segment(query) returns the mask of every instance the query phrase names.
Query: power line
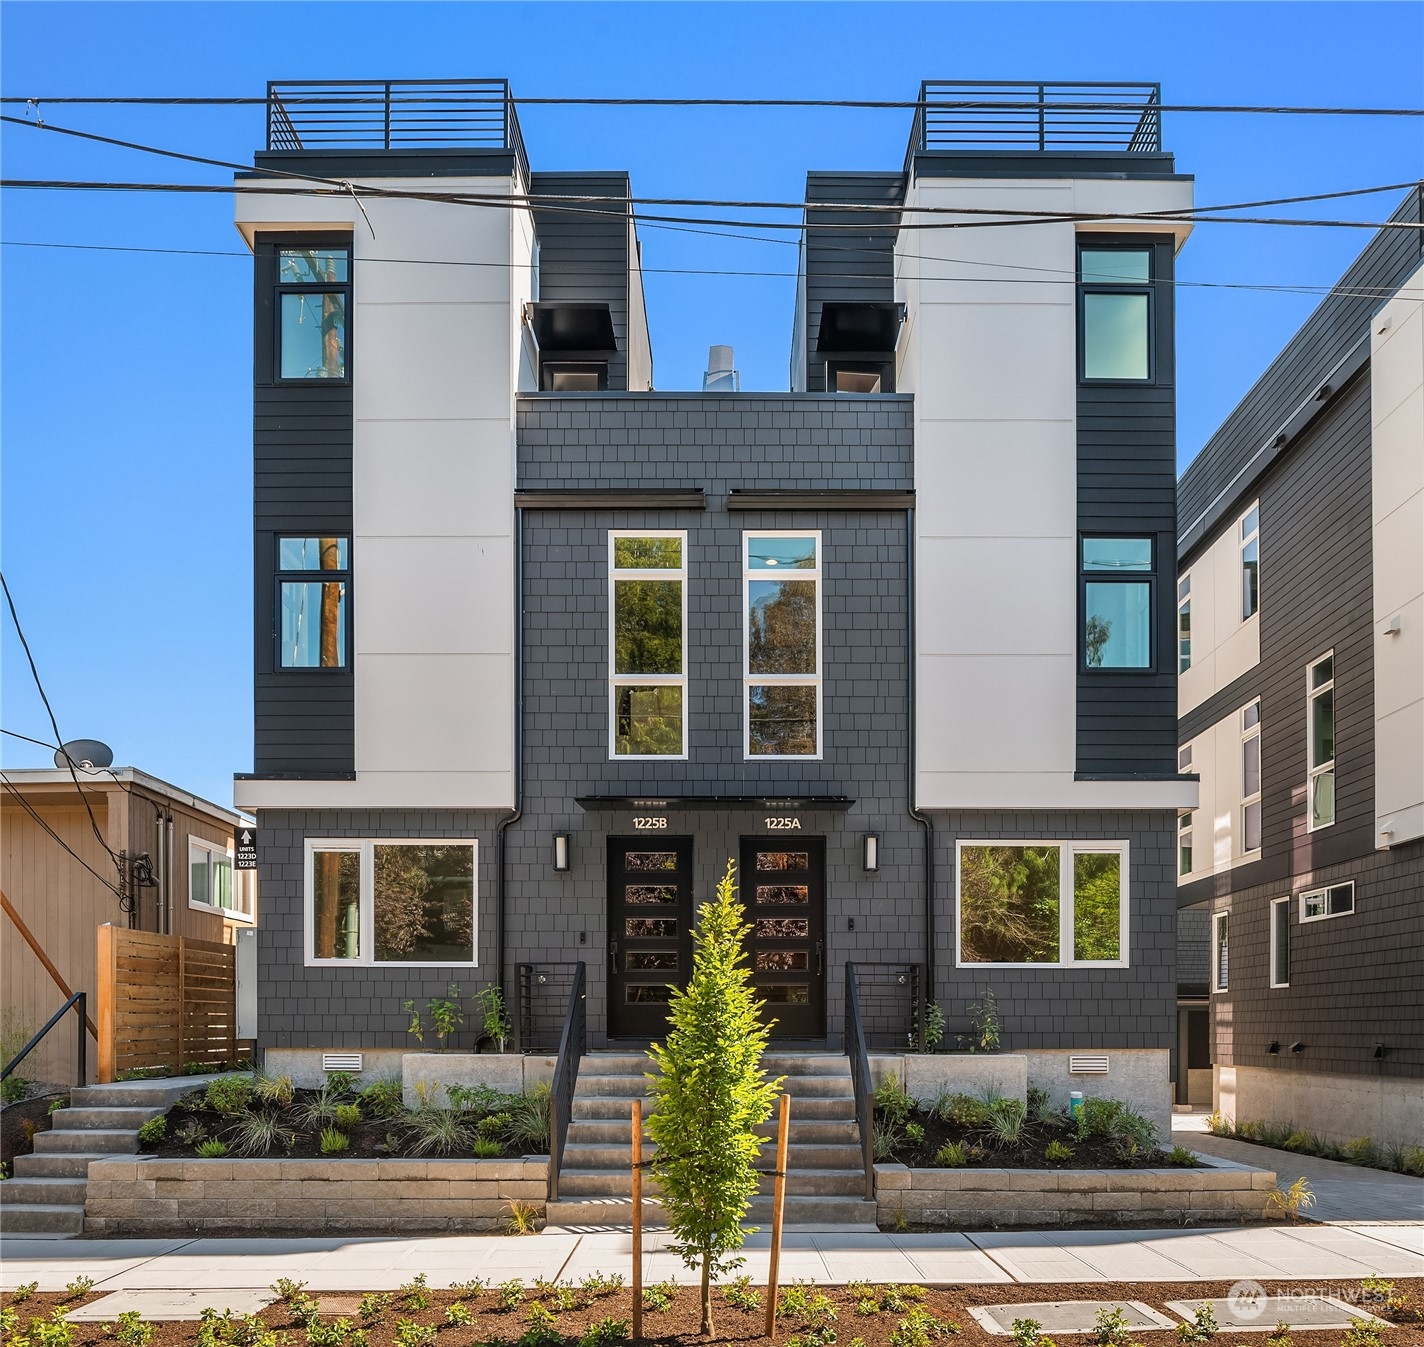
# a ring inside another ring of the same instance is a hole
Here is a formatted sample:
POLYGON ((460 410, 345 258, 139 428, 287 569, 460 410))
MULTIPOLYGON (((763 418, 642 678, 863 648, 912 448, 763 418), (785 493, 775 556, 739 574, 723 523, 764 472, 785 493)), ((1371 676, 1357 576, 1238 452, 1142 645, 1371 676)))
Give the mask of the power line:
POLYGON ((12 731, 0 728, 0 734, 52 750, 58 750, 60 746, 12 731))
POLYGON ((128 900, 122 889, 96 870, 55 831, 38 813, 4 771, 0 769, 0 777, 8 791, 32 819, 50 838, 105 887, 119 898, 121 909, 128 900))

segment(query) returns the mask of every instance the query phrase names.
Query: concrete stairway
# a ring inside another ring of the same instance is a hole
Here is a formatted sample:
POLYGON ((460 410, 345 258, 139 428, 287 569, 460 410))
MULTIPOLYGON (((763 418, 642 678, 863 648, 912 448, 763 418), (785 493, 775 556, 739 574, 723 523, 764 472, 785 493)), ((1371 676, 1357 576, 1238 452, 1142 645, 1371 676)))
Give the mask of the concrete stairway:
MULTIPOLYGON (((787 1077, 785 1089, 792 1096, 785 1227, 875 1230, 875 1204, 865 1199, 865 1178, 848 1061, 842 1054, 768 1055, 764 1060, 769 1075, 787 1077)), ((591 1053, 581 1063, 559 1181, 559 1201, 548 1204, 548 1225, 585 1228, 628 1225, 631 1219, 631 1102, 636 1096, 647 1101, 649 1060, 644 1054, 591 1053)), ((765 1175, 748 1217, 749 1223, 769 1229, 773 1180, 765 1175)), ((645 1181, 644 1220, 651 1225, 665 1225, 654 1184, 645 1181)), ((774 1144, 762 1149, 761 1169, 775 1166, 774 1144)), ((774 1120, 757 1129, 764 1136, 775 1139, 774 1120)), ((651 1158, 657 1149, 644 1137, 644 1158, 651 1158)))
POLYGON ((70 1106, 51 1115, 52 1129, 35 1134, 33 1154, 16 1156, 13 1177, 0 1184, 0 1231, 8 1235, 65 1237, 82 1233, 89 1161, 139 1152, 138 1129, 192 1090, 203 1089, 213 1075, 134 1081, 73 1089, 70 1106))

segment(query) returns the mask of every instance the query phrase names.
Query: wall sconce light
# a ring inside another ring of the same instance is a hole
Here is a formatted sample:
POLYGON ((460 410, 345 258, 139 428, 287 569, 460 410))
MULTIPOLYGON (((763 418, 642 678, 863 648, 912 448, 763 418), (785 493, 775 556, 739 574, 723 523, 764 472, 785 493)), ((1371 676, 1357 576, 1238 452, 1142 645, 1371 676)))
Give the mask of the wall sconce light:
POLYGON ((1386 1045, 1382 1042, 1377 1042, 1374 1046, 1372 1057, 1377 1060, 1382 1059, 1386 1056, 1387 1050, 1386 1045))
POLYGON ((1303 1053, 1305 1049, 1305 1044, 1299 1040, 1290 1045, 1290 1052, 1297 1055, 1303 1053))
POLYGON ((567 872, 571 869, 570 856, 571 839, 569 833, 555 833, 554 838, 554 858, 553 869, 557 872, 567 872))
POLYGON ((1279 1054, 1280 1050, 1280 1045, 1278 1041, 1273 1040, 1269 1044, 1266 1050, 1267 1054, 1272 1055, 1279 1054))
POLYGON ((879 863, 878 850, 879 837, 877 833, 866 833, 863 838, 863 867, 866 872, 877 872, 879 863))

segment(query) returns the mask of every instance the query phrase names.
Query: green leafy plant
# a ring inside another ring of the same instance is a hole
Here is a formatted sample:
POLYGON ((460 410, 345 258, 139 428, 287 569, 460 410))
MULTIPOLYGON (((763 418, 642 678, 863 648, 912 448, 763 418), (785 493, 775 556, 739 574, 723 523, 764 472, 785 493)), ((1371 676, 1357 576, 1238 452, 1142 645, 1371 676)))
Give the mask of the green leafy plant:
POLYGON ((960 1332, 959 1326, 953 1322, 940 1319, 921 1306, 915 1304, 889 1335, 890 1347, 930 1347, 931 1342, 960 1332))
POLYGON ((504 1052, 512 1024, 505 1005, 502 988, 497 984, 491 984, 476 994, 476 1000, 482 1015, 482 1025, 485 1035, 496 1043, 500 1053, 504 1052))
POLYGON ((630 1326, 628 1321, 606 1317, 590 1324, 578 1340, 578 1347, 608 1347, 626 1341, 630 1335, 630 1326))
POLYGON ((748 1312, 760 1310, 762 1306, 762 1297, 760 1292, 751 1287, 751 1277, 743 1275, 736 1278, 730 1283, 723 1286, 723 1296, 727 1303, 733 1307, 748 1312))
POLYGON ((253 1095, 263 1103, 283 1108, 290 1106, 293 1100, 295 1092, 292 1076, 288 1074, 270 1075, 259 1073, 253 1076, 253 1095))
POLYGON ((1290 1326, 1285 1320, 1278 1319, 1270 1336, 1265 1339, 1266 1347, 1293 1347, 1290 1326))
POLYGON ((930 1052, 934 1052, 943 1040, 945 1031, 946 1019, 943 1008, 937 1002, 930 1002, 925 1009, 924 1037, 925 1049, 930 1052))
POLYGON ((532 1153, 547 1153, 550 1144, 552 1095, 551 1088, 547 1083, 540 1082, 531 1086, 526 1093, 512 1097, 508 1102, 505 1132, 510 1145, 517 1151, 532 1153))
POLYGON ((139 1127, 137 1135, 139 1143, 146 1146, 155 1146, 162 1143, 166 1139, 167 1129, 167 1120, 165 1116, 161 1115, 147 1121, 139 1127))
POLYGON ((402 1011, 408 1015, 408 1034, 415 1038, 417 1042, 423 1046, 424 1040, 424 1027, 420 1010, 412 997, 402 1001, 402 1011))
POLYGON ((337 1105, 334 1111, 333 1119, 335 1126, 344 1132, 348 1132, 358 1126, 362 1119, 361 1111, 359 1105, 352 1103, 337 1105))
POLYGON ((1400 1161, 1399 1166, 1400 1172, 1419 1177, 1424 1177, 1424 1146, 1418 1145, 1406 1145, 1400 1149, 1400 1161))
POLYGON ((65 1098, 60 1098, 52 1100, 47 1109, 48 1116, 52 1117, 57 1112, 63 1110, 67 1105, 69 1101, 65 1098))
POLYGON ((302 1294, 307 1284, 303 1281, 295 1281, 284 1277, 277 1280, 268 1287, 276 1296, 284 1302, 289 1304, 302 1294))
POLYGON ((200 1311, 200 1322, 196 1339, 197 1347, 284 1347, 286 1337, 270 1328, 258 1314, 246 1315, 227 1310, 220 1314, 209 1306, 200 1311))
POLYGON ((195 1119, 188 1119, 175 1131, 175 1139, 181 1144, 195 1146, 209 1135, 206 1126, 195 1119))
POLYGON ((528 1328, 537 1331, 553 1330, 557 1323, 557 1315, 542 1302, 538 1300, 534 1300, 529 1304, 525 1314, 525 1322, 528 1328))
POLYGON ((1041 1323, 1032 1319, 1015 1319, 1012 1324, 1012 1336, 1016 1347, 1056 1347, 1054 1340, 1043 1335, 1041 1331, 1041 1323))
POLYGON ((437 1329, 432 1326, 422 1326, 407 1318, 397 1318, 391 1339, 395 1347, 432 1347, 437 1338, 437 1329))
POLYGON ((320 1321, 320 1305, 315 1297, 300 1292, 287 1300, 287 1306, 293 1318, 302 1324, 309 1330, 320 1321))
POLYGON ((1409 1299, 1408 1293, 1396 1291, 1395 1284, 1392 1280, 1376 1277, 1365 1277, 1361 1283, 1361 1299, 1374 1305, 1384 1312, 1398 1312, 1405 1308, 1409 1299))
POLYGON ((105 1332, 116 1339, 124 1347, 149 1347, 156 1335, 156 1325, 143 1320, 139 1311, 131 1310, 119 1313, 116 1322, 104 1324, 105 1332))
POLYGON ((583 1298, 577 1289, 573 1286, 557 1285, 553 1292, 555 1307, 558 1312, 566 1312, 581 1308, 584 1302, 583 1298))
POLYGON ((1097 1347, 1141 1347, 1134 1340, 1124 1312, 1120 1305, 1100 1308, 1096 1315, 1092 1338, 1097 1347))
POLYGON ((461 1111, 482 1114, 496 1114, 508 1105, 511 1097, 486 1084, 480 1083, 465 1085, 456 1083, 443 1086, 451 1106, 461 1111))
POLYGON ((24 1335, 28 1347, 72 1347, 73 1339, 73 1330, 66 1320, 67 1310, 61 1306, 56 1306, 52 1310, 48 1318, 32 1318, 24 1335))
POLYGON ((1072 1147, 1058 1140, 1053 1140, 1048 1143, 1044 1153, 1045 1159, 1052 1163, 1062 1163, 1072 1159, 1075 1151, 1072 1147))
POLYGON ((476 1124, 476 1130, 479 1135, 487 1139, 498 1140, 505 1136, 512 1120, 510 1112, 495 1112, 480 1118, 476 1124))
POLYGON ((393 1295, 389 1293, 368 1292, 361 1297, 358 1307, 358 1313, 363 1320, 369 1322, 378 1321, 393 1302, 393 1295))
POLYGON ((360 1092, 360 1101, 370 1115, 377 1118, 388 1118, 404 1112, 403 1093, 403 1084, 399 1078, 389 1077, 373 1081, 360 1092))
POLYGON ((202 1141, 195 1147, 195 1152, 200 1158, 211 1159, 221 1158, 228 1154, 228 1148, 223 1141, 214 1138, 202 1141))
POLYGON ((1343 1156, 1349 1163, 1368 1166, 1376 1165, 1379 1160, 1379 1152, 1375 1142, 1370 1137, 1358 1137, 1344 1143, 1342 1147, 1343 1156))
POLYGON ((672 1305, 672 1299, 659 1285, 643 1287, 642 1297, 644 1310, 654 1312, 666 1312, 670 1310, 672 1305))
POLYGON ((499 1284, 496 1290, 496 1308, 505 1311, 516 1309, 523 1303, 524 1285, 520 1279, 514 1278, 499 1284))
POLYGON ((1024 1103, 1016 1099, 998 1098, 990 1104, 986 1122, 989 1142, 998 1149, 1014 1148, 1021 1141, 1026 1120, 1026 1109, 1024 1103))
POLYGON ((293 1115, 299 1126, 313 1130, 319 1130, 334 1123, 336 1109, 340 1103, 339 1096, 328 1084, 297 1102, 293 1109, 293 1115))
POLYGON ((434 998, 428 1002, 427 1009, 436 1035, 442 1048, 448 1046, 449 1039, 464 1022, 464 1017, 458 984, 452 981, 448 985, 446 998, 434 998))
POLYGON ((877 1114, 897 1125, 903 1125, 915 1109, 916 1105, 915 1100, 903 1089, 897 1073, 891 1072, 885 1078, 874 1094, 874 1109, 877 1114))
POLYGON ((1271 1210, 1285 1216, 1293 1222, 1299 1219, 1302 1212, 1315 1205, 1316 1197, 1305 1177, 1301 1176, 1284 1189, 1278 1185, 1268 1193, 1268 1204, 1271 1210))
POLYGON ((446 1308, 445 1315, 445 1322, 451 1327, 466 1326, 472 1323, 475 1317, 473 1311, 461 1301, 457 1301, 446 1308))
POLYGON ((1196 1308, 1190 1321, 1181 1323, 1176 1326, 1176 1335, 1179 1341, 1185 1343, 1201 1343, 1208 1342, 1216 1336, 1219 1327, 1210 1303, 1203 1303, 1196 1308))
POLYGON ((1196 1154, 1188 1148, 1175 1144, 1167 1155, 1167 1163, 1174 1166, 1187 1167, 1195 1167, 1198 1162, 1196 1154))
POLYGON ((428 1278, 425 1273, 420 1273, 397 1289, 404 1308, 413 1312, 419 1312, 428 1309, 431 1304, 428 1278))
POLYGON ((984 1101, 967 1094, 956 1092, 946 1092, 937 1098, 933 1110, 942 1121, 966 1128, 982 1126, 987 1116, 988 1106, 984 1101))
POLYGON ((38 1290, 38 1281, 27 1282, 17 1285, 11 1294, 12 1303, 19 1304, 29 1300, 38 1290))
POLYGON ((504 1148, 500 1142, 486 1137, 478 1137, 472 1142, 471 1149, 474 1158, 499 1158, 504 1154, 504 1148))
POLYGON ((994 992, 986 988, 980 1000, 971 1003, 968 1007, 972 1029, 966 1045, 970 1052, 997 1053, 1000 1049, 1002 1040, 1001 1020, 994 992))
POLYGON ((69 1299, 78 1299, 84 1297, 92 1290, 95 1283, 93 1278, 81 1274, 66 1284, 66 1291, 69 1299))
POLYGON ((334 1127, 323 1128, 319 1135, 318 1142, 320 1151, 324 1155, 335 1155, 345 1152, 349 1147, 350 1141, 346 1134, 334 1127))
POLYGON ((894 1160, 900 1144, 900 1134, 894 1124, 888 1121, 873 1121, 872 1128, 872 1152, 874 1161, 878 1163, 887 1163, 894 1160))
POLYGON ((225 1116, 235 1116, 248 1109, 253 1093, 253 1079, 248 1075, 225 1075, 215 1079, 208 1084, 204 1092, 204 1107, 225 1116))
POLYGON ((925 1136, 924 1126, 911 1120, 905 1124, 905 1134, 908 1141, 915 1145, 923 1143, 925 1136))
POLYGON ((13 1073, 0 1082, 0 1101, 7 1103, 19 1102, 27 1097, 31 1082, 13 1073))
POLYGON ((701 905, 694 934, 695 949, 691 976, 685 988, 672 990, 667 1040, 649 1051, 659 1074, 650 1083, 656 1106, 649 1120, 649 1134, 658 1148, 652 1167, 672 1236, 669 1248, 701 1276, 701 1334, 714 1334, 711 1279, 736 1270, 743 1261, 738 1255, 747 1234, 741 1222, 759 1185, 755 1167, 763 1140, 754 1131, 770 1114, 780 1083, 768 1081, 760 1063, 770 1034, 752 990, 744 940, 750 930, 736 896, 735 865, 730 861, 712 900, 701 905))
POLYGON ((1208 1132, 1217 1136, 1231 1138, 1234 1134, 1235 1130, 1233 1122, 1227 1118, 1219 1111, 1214 1111, 1206 1116, 1205 1122, 1208 1132))
POLYGON ((306 1336, 308 1347, 367 1347, 368 1336, 365 1330, 353 1327, 349 1319, 340 1317, 326 1325, 317 1319, 306 1324, 306 1336))
POLYGON ((962 1143, 950 1141, 944 1143, 936 1152, 933 1161, 934 1167, 945 1168, 958 1168, 966 1166, 969 1158, 966 1148, 962 1143))
POLYGON ((357 1094, 358 1073, 333 1069, 325 1072, 326 1080, 325 1087, 335 1099, 342 1099, 357 1094))
POLYGON ((1341 1339, 1341 1347, 1381 1347, 1381 1326, 1372 1320, 1361 1319, 1354 1322, 1343 1332, 1341 1339))
POLYGON ((594 1273, 586 1276, 579 1283, 581 1289, 594 1298, 599 1298, 613 1295, 622 1290, 626 1282, 621 1274, 612 1274, 594 1273))
POLYGON ((1041 1087, 1029 1087, 1026 1093, 1027 1114, 1030 1120, 1037 1124, 1049 1124, 1061 1121, 1062 1113, 1053 1107, 1049 1092, 1041 1087))
POLYGON ((477 1298, 485 1292, 490 1289, 490 1283, 483 1279, 477 1277, 464 1281, 451 1283, 449 1289, 454 1292, 463 1299, 470 1299, 477 1298))
POLYGON ((538 1221, 542 1215, 542 1209, 535 1203, 514 1199, 508 1203, 504 1223, 507 1233, 514 1235, 527 1235, 536 1233, 538 1221))
POLYGON ((469 1148, 473 1135, 470 1127, 458 1113, 438 1108, 420 1108, 406 1116, 403 1123, 411 1155, 424 1155, 432 1153, 446 1155, 469 1148))
POLYGON ((278 1114, 254 1111, 243 1114, 225 1134, 232 1145, 235 1152, 243 1156, 262 1155, 279 1148, 290 1149, 295 1139, 294 1133, 283 1125, 278 1114))

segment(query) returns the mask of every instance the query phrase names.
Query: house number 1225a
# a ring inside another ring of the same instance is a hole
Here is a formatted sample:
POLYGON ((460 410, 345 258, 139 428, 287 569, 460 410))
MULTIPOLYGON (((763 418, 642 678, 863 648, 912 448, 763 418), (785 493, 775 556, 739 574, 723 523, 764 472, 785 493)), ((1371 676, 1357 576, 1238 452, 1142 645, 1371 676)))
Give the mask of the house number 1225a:
POLYGON ((787 830, 800 830, 802 826, 799 817, 778 816, 780 817, 764 817, 764 825, 768 831, 787 830))

